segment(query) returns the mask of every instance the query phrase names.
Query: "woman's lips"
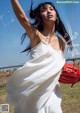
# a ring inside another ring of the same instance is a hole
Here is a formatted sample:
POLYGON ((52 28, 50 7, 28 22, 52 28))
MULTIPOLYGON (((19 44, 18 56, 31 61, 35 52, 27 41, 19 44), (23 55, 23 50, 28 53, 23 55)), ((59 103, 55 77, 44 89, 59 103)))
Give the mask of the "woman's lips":
POLYGON ((51 18, 53 17, 53 15, 49 15, 46 17, 51 18))

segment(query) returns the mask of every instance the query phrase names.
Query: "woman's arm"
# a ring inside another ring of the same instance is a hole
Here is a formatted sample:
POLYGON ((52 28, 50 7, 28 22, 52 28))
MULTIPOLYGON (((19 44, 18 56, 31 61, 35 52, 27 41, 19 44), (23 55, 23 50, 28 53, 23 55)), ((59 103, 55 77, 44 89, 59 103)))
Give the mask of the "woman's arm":
POLYGON ((66 47, 66 43, 64 39, 62 39, 62 47, 63 53, 65 51, 66 47))
POLYGON ((66 48, 66 41, 62 38, 58 37, 60 45, 62 51, 64 52, 66 48))
POLYGON ((15 14, 21 24, 27 32, 27 35, 31 38, 35 37, 34 36, 34 32, 31 31, 35 31, 35 29, 31 24, 23 10, 20 4, 19 4, 18 0, 11 0, 11 3, 15 14))

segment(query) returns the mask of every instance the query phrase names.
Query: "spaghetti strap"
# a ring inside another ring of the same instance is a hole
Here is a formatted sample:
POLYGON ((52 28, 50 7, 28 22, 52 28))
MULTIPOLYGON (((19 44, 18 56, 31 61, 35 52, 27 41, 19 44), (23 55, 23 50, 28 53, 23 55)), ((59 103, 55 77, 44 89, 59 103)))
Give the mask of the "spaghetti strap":
POLYGON ((61 110, 61 96, 59 87, 58 82, 61 72, 61 70, 65 63, 65 59, 63 55, 64 54, 58 54, 58 52, 54 51, 50 45, 46 43, 42 40, 38 45, 34 47, 30 53, 30 60, 27 61, 22 67, 17 69, 17 70, 13 72, 12 76, 8 79, 6 87, 8 95, 7 98, 7 103, 12 104, 16 113, 52 113, 62 113, 61 110), (56 107, 57 105, 54 103, 56 102, 59 105, 58 108, 57 110, 56 107), (47 109, 48 111, 48 112, 46 111, 47 109), (53 101, 55 100, 55 102, 53 101))
POLYGON ((44 44, 49 47, 51 47, 49 48, 56 52, 60 52, 63 53, 63 51, 62 50, 58 50, 54 49, 51 45, 47 43, 43 40, 41 40, 37 45, 31 48, 32 51, 38 48, 39 47, 40 47, 44 44))

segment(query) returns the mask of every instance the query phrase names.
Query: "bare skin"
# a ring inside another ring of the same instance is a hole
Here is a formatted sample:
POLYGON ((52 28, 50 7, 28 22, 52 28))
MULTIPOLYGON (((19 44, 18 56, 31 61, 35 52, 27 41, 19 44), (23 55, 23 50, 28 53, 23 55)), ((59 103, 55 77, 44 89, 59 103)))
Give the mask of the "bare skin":
POLYGON ((16 16, 18 19, 20 23, 24 28, 26 31, 26 32, 30 39, 32 48, 34 47, 42 41, 40 40, 42 40, 46 41, 46 37, 48 39, 47 42, 50 46, 56 50, 60 50, 64 52, 65 47, 65 43, 62 39, 57 37, 55 33, 55 22, 57 18, 56 13, 52 6, 48 4, 46 5, 44 9, 40 12, 42 19, 42 23, 44 27, 44 28, 43 32, 39 32, 33 25, 32 26, 29 20, 25 14, 21 6, 18 1, 19 0, 11 0, 11 3, 16 16), (53 41, 50 41, 51 40, 53 41))

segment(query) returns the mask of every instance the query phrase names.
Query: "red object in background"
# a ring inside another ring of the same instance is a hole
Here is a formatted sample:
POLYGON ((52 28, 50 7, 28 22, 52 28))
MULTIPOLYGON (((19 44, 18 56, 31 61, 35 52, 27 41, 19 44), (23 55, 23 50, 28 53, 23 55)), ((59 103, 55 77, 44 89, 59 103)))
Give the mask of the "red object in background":
POLYGON ((59 79, 59 82, 63 83, 72 84, 73 87, 73 83, 74 84, 80 81, 80 68, 77 67, 73 64, 65 63, 65 64, 62 69, 62 73, 59 79))

